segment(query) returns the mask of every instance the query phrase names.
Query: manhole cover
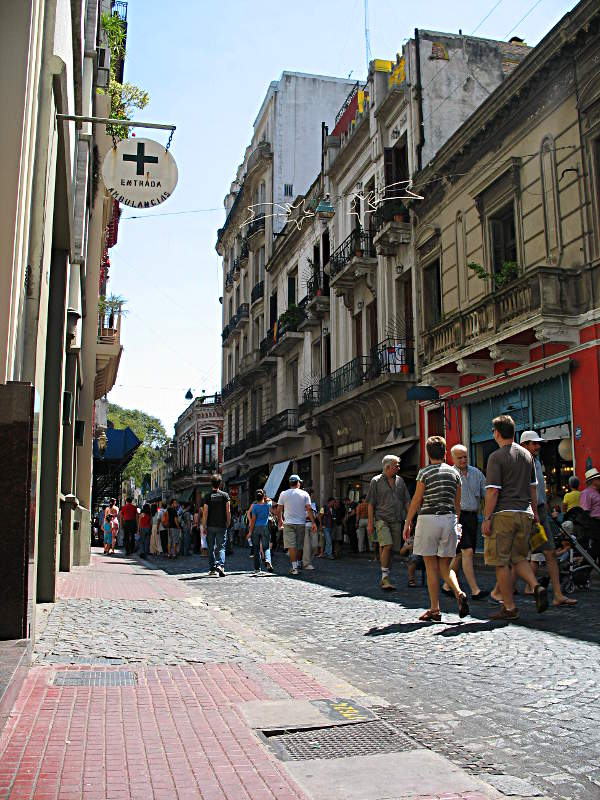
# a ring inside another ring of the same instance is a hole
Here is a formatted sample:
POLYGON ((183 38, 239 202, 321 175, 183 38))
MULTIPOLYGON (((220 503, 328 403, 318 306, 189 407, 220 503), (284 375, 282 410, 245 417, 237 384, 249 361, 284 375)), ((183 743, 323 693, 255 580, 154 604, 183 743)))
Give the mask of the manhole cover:
POLYGON ((131 671, 105 671, 83 670, 81 671, 65 671, 57 672, 54 679, 54 686, 87 686, 108 687, 135 686, 137 683, 137 677, 135 672, 131 671))
POLYGON ((307 729, 280 731, 262 731, 268 742, 273 747, 278 757, 284 760, 330 759, 371 754, 397 752, 415 748, 414 743, 397 731, 380 721, 373 721, 346 725, 307 729))

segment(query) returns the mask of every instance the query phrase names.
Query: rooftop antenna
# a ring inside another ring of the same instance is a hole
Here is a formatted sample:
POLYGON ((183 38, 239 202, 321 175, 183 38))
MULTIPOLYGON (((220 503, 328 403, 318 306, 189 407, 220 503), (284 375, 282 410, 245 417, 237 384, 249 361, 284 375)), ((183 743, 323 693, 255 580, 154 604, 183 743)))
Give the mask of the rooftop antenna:
POLYGON ((367 76, 368 76, 371 58, 370 39, 368 23, 368 0, 364 0, 364 19, 365 41, 366 62, 367 76))

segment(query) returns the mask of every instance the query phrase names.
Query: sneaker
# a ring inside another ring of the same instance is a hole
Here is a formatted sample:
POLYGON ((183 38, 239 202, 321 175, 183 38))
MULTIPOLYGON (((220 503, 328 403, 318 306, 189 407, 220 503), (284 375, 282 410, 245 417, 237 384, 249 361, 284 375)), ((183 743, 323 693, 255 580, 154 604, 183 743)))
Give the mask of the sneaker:
POLYGON ((518 620, 520 615, 517 608, 508 611, 502 603, 499 611, 489 615, 489 619, 493 621, 503 621, 518 620))
POLYGON ((265 562, 265 566, 268 572, 274 572, 271 562, 266 561, 268 562, 265 562))
POLYGON ((297 576, 301 573, 295 568, 291 568, 289 574, 296 576, 297 576))
POLYGON ((548 600, 547 591, 542 585, 536 586, 534 591, 535 595, 536 608, 538 613, 542 613, 546 611, 548 607, 548 600))
POLYGON ((225 577, 225 573, 226 575, 224 568, 221 566, 217 566, 216 569, 217 572, 219 577, 225 577))
POLYGON ((260 576, 261 572, 260 569, 253 571, 253 576, 255 577, 260 576))
POLYGON ((304 568, 306 570, 313 570, 315 569, 313 565, 311 564, 307 564, 309 565, 305 565, 304 568))
POLYGON ((388 591, 395 591, 396 587, 392 584, 388 576, 384 576, 386 577, 383 577, 380 584, 380 588, 383 590, 388 591))
POLYGON ((212 578, 218 577, 217 573, 215 569, 209 570, 208 577, 214 577, 212 578))

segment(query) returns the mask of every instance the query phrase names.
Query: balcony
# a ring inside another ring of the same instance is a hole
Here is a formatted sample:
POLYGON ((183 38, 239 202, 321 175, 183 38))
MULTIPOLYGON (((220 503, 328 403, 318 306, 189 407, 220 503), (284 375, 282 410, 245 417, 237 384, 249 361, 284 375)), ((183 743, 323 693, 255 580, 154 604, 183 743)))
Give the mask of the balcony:
POLYGON ((275 343, 274 338, 274 330, 272 327, 268 332, 266 337, 260 342, 259 351, 261 359, 264 359, 271 355, 271 351, 275 343))
POLYGON ((273 154, 271 146, 267 141, 260 141, 248 158, 246 174, 246 179, 256 170, 265 166, 273 158, 273 154))
POLYGON ((235 258, 233 261, 231 271, 233 275, 234 279, 240 276, 241 269, 240 258, 235 258))
POLYGON ((408 211, 402 202, 397 199, 390 199, 385 201, 374 213, 371 220, 373 235, 373 240, 377 253, 381 255, 396 255, 398 245, 411 243, 411 226, 408 211))
POLYGON ((402 381, 412 376, 414 369, 414 349, 411 342, 404 340, 387 339, 377 345, 369 356, 358 356, 329 375, 321 379, 318 384, 309 387, 304 391, 302 405, 304 413, 308 413, 310 409, 340 400, 349 393, 384 376, 395 376, 394 381, 402 381))
POLYGON ((255 250, 260 246, 264 240, 265 224, 265 216, 264 213, 256 216, 249 224, 247 230, 247 239, 249 250, 255 250))
POLYGON ((249 255, 249 251, 247 237, 244 237, 241 242, 240 257, 239 255, 240 266, 244 266, 248 263, 249 255))
POLYGON ((231 270, 226 274, 225 279, 225 287, 226 291, 228 291, 232 289, 234 281, 234 274, 232 270, 231 270))
POLYGON ((246 326, 248 322, 249 318, 249 303, 241 303, 237 310, 236 317, 236 328, 242 328, 246 326))
POLYGON ((300 306, 292 305, 278 319, 274 336, 274 341, 271 351, 273 355, 282 356, 290 352, 297 344, 303 340, 304 335, 299 329, 299 327, 306 317, 306 312, 300 306))
POLYGON ((239 375, 236 375, 222 389, 222 396, 223 402, 230 399, 234 394, 242 388, 242 383, 241 383, 239 375))
POLYGON ((336 288, 336 293, 340 294, 340 290, 353 288, 357 278, 374 272, 377 267, 377 257, 371 233, 360 229, 355 229, 330 256, 329 265, 329 274, 331 286, 336 288))
POLYGON ((231 325, 231 321, 229 324, 226 324, 222 331, 222 341, 224 345, 226 341, 227 341, 232 331, 231 325))
POLYGON ((319 327, 324 316, 328 312, 330 303, 329 292, 329 279, 328 275, 321 271, 316 271, 307 282, 307 293, 300 304, 306 315, 305 319, 299 325, 300 330, 311 328, 319 327))
POLYGON ((95 399, 99 399, 108 393, 115 384, 123 348, 120 343, 121 313, 120 309, 99 315, 97 339, 96 358, 95 399))
POLYGON ((264 279, 255 284, 251 291, 251 306, 256 302, 264 297, 264 279))
POLYGON ((587 292, 583 274, 574 270, 544 266, 529 271, 507 286, 488 294, 477 302, 457 312, 434 327, 422 332, 423 366, 434 368, 455 361, 458 354, 465 355, 500 342, 514 335, 541 325, 546 317, 555 325, 567 316, 580 314, 587 308, 587 292))
POLYGON ((218 464, 215 462, 208 462, 206 463, 196 463, 194 466, 194 475, 199 476, 210 476, 218 472, 218 464))
POLYGON ((298 409, 288 409, 279 413, 268 419, 260 429, 260 441, 264 441, 288 432, 297 431, 298 425, 298 409))

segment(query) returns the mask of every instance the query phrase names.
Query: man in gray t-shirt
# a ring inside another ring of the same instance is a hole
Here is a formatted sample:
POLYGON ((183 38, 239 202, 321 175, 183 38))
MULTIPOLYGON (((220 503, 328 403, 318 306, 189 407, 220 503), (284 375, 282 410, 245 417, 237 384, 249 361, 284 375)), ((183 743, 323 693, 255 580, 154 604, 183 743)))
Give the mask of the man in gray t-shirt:
POLYGON ((541 613, 548 608, 547 591, 539 585, 528 561, 529 540, 535 523, 539 522, 537 515, 537 480, 533 460, 529 452, 514 442, 515 426, 513 419, 506 414, 493 419, 493 435, 499 449, 490 455, 487 466, 485 507, 482 528, 484 539, 484 554, 486 565, 494 566, 503 603, 499 612, 490 616, 494 620, 515 620, 520 616, 514 602, 514 586, 511 568, 529 585, 535 594, 537 610, 541 613))

